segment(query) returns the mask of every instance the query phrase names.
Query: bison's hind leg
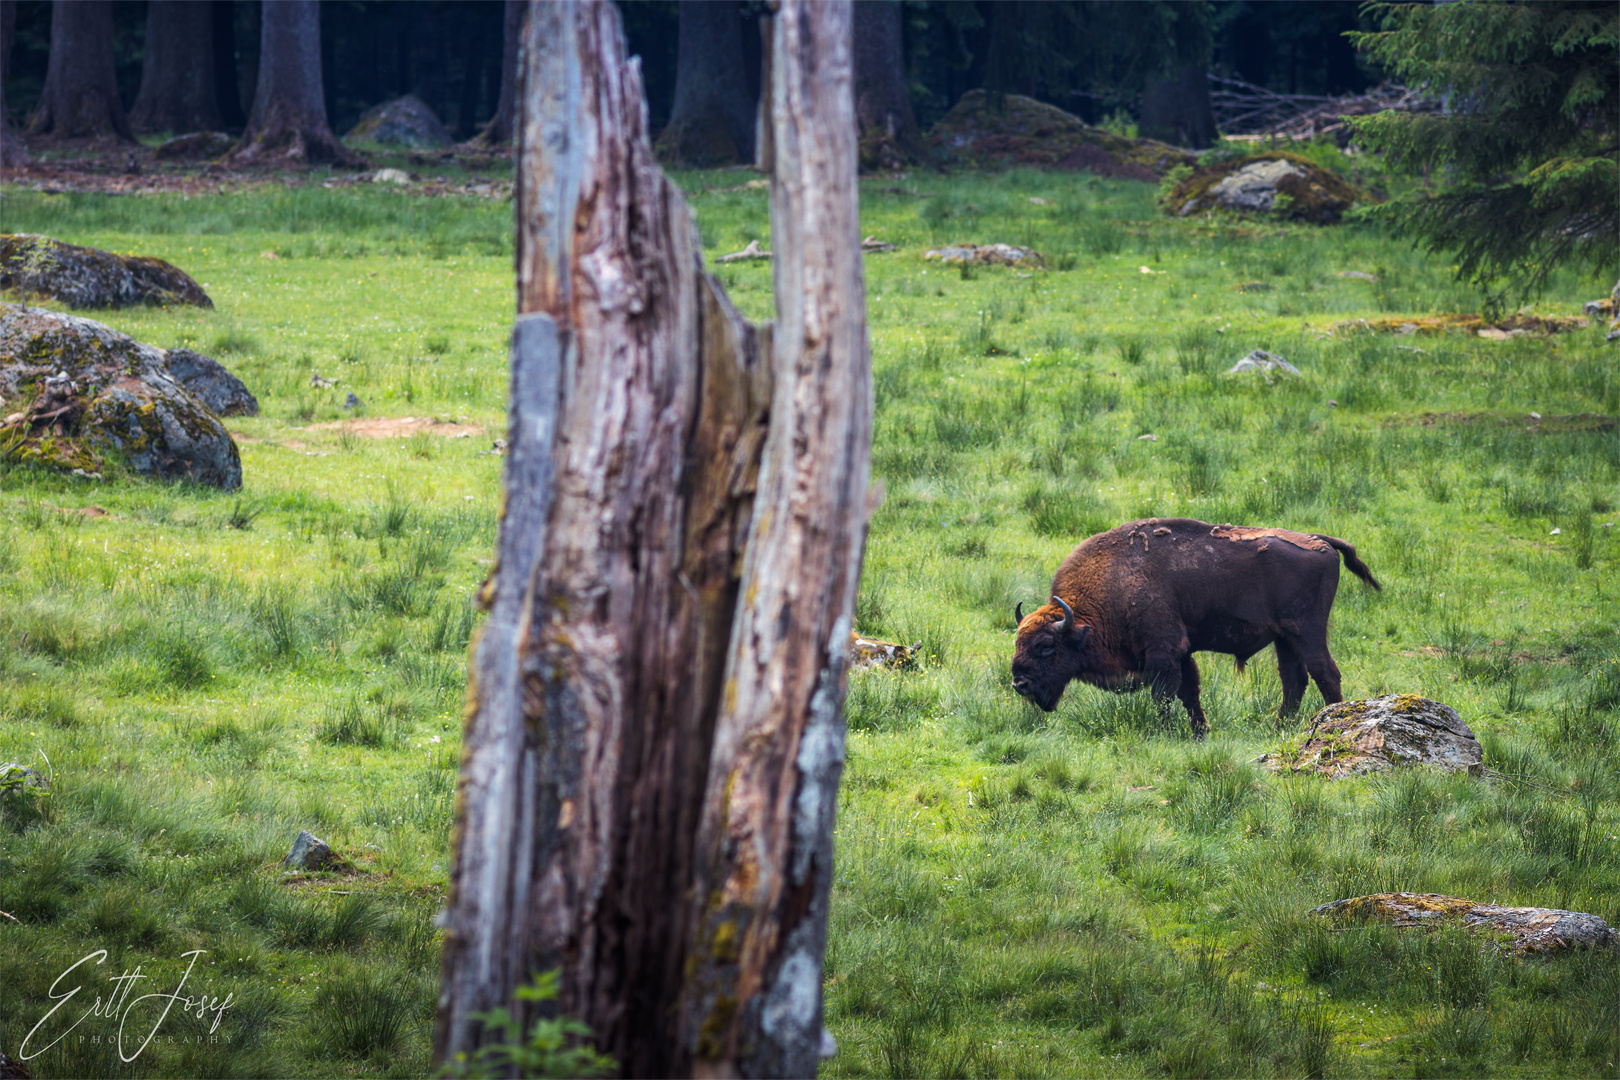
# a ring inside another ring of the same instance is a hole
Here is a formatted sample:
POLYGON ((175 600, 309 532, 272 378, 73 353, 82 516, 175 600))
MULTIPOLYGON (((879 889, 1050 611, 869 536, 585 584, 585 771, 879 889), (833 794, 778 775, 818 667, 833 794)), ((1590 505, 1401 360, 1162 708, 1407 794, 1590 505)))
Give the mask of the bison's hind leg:
POLYGON ((1274 647, 1283 695, 1278 717, 1283 719, 1293 716, 1297 711, 1308 685, 1308 674, 1306 665, 1292 645, 1280 636, 1274 643, 1274 647))
POLYGON ((1326 704, 1333 704, 1343 701, 1340 672, 1324 643, 1317 645, 1298 642, 1288 642, 1280 637, 1275 643, 1279 672, 1284 692, 1280 716, 1287 718, 1297 711, 1310 679, 1314 680, 1326 704))

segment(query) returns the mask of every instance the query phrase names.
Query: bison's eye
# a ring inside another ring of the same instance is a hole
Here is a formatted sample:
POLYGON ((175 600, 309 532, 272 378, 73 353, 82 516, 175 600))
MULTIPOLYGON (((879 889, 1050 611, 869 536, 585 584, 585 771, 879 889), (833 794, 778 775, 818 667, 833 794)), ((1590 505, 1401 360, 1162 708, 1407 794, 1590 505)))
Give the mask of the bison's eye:
POLYGON ((1056 644, 1048 641, 1037 646, 1035 650, 1037 655, 1043 657, 1051 656, 1055 652, 1056 644))

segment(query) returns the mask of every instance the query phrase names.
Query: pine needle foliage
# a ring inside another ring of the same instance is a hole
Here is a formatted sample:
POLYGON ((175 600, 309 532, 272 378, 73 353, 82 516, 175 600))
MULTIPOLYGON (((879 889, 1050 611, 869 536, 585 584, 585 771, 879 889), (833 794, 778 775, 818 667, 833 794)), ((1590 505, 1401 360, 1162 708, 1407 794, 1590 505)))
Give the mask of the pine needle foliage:
POLYGON ((1352 121, 1363 146, 1383 153, 1391 166, 1426 176, 1423 189, 1373 210, 1431 251, 1456 255, 1458 277, 1482 288, 1487 308, 1500 308, 1511 291, 1523 299, 1542 292, 1549 274, 1560 265, 1613 273, 1620 258, 1620 7, 1610 0, 1465 0, 1447 4, 1370 4, 1367 9, 1380 20, 1381 31, 1350 34, 1357 45, 1407 85, 1422 86, 1447 103, 1444 112, 1427 114, 1385 112, 1352 121))

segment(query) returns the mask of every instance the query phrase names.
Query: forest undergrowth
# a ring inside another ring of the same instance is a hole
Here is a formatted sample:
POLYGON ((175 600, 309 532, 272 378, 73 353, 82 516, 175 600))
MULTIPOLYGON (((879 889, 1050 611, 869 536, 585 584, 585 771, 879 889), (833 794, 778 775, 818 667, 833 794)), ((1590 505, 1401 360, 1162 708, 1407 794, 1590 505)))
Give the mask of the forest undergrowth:
MULTIPOLYGON (((1475 310, 1478 298, 1437 261, 1368 225, 1309 226, 1157 215, 1152 186, 1072 173, 865 180, 861 231, 898 246, 865 258, 876 399, 873 471, 887 495, 872 524, 856 619, 861 632, 923 646, 915 670, 853 673, 826 990, 832 1076, 1620 1076, 1620 971, 1611 955, 1511 956, 1460 933, 1331 926, 1306 913, 1318 903, 1383 890, 1590 911, 1620 925, 1619 364, 1600 327, 1499 340, 1424 330, 1423 316, 1475 310), (1084 536, 1137 517, 1175 515, 1327 532, 1352 542, 1386 588, 1342 584, 1331 637, 1349 697, 1412 692, 1447 702, 1478 732, 1497 780, 1411 772, 1333 782, 1265 773, 1252 760, 1304 726, 1320 697, 1279 727, 1277 673, 1264 655, 1240 677, 1222 656, 1204 660, 1207 743, 1145 699, 1076 687, 1046 716, 1009 689, 1014 604, 1038 605, 1062 556, 1084 536), (953 267, 923 257, 935 245, 997 241, 1037 248, 1043 268, 953 267), (1301 377, 1225 374, 1254 348, 1286 356, 1301 377), (1414 333, 1360 329, 1393 317, 1414 333)), ((56 978, 83 956, 84 1008, 123 970, 234 1002, 226 1013, 168 1017, 145 1050, 94 1015, 29 1063, 36 1076, 421 1075, 427 1068, 467 654, 497 522, 512 284, 509 204, 313 186, 189 199, 5 192, 0 228, 169 259, 206 285, 216 308, 92 312, 143 341, 210 353, 248 382, 263 415, 229 421, 243 454, 243 490, 232 495, 117 476, 99 483, 0 465, 0 756, 49 774, 49 798, 0 797, 0 995, 0 1050, 33 1053, 83 1009, 75 1000, 43 1026, 56 978), (351 860, 343 872, 287 877, 279 860, 306 827, 351 860)), ((768 194, 725 172, 683 175, 707 258, 769 242, 768 194)), ((717 275, 746 316, 770 316, 771 267, 760 262, 722 265, 717 275)), ((1570 315, 1613 283, 1556 274, 1538 312, 1570 315)))

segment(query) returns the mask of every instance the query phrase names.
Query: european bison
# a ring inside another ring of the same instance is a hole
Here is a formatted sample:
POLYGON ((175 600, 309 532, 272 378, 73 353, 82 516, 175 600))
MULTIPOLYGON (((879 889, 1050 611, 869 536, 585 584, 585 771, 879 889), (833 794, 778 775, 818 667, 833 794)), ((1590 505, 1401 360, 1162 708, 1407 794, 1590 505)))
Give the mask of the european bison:
POLYGON ((1341 701, 1340 673, 1328 650, 1328 621, 1338 582, 1340 554, 1348 568, 1372 588, 1382 588, 1348 542, 1330 536, 1167 518, 1135 521, 1088 538, 1073 550, 1055 573, 1051 601, 1019 620, 1012 670, 1014 691, 1050 713, 1070 680, 1077 678, 1101 688, 1124 691, 1149 686, 1162 709, 1177 695, 1187 709, 1194 737, 1202 738, 1209 728, 1199 698, 1199 671, 1192 654, 1200 650, 1232 654, 1240 672, 1246 660, 1268 644, 1274 644, 1283 691, 1280 717, 1296 712, 1311 676, 1328 704, 1341 701))

